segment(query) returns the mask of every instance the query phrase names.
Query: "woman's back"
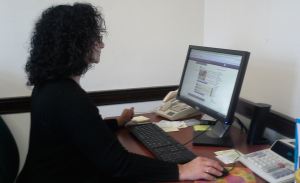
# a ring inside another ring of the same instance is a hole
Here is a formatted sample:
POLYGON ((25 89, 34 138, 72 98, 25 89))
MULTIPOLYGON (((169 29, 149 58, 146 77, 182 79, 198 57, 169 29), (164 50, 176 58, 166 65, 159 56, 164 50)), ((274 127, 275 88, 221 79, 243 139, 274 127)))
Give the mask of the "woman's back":
MULTIPOLYGON (((84 91, 80 88, 76 82, 68 78, 63 78, 55 81, 48 82, 41 86, 38 86, 33 89, 31 100, 31 125, 29 149, 25 165, 18 179, 18 182, 71 182, 83 182, 94 173, 95 174, 96 167, 86 158, 70 140, 66 133, 66 128, 72 128, 72 117, 76 115, 70 115, 68 117, 61 118, 62 113, 66 113, 81 112, 79 111, 71 111, 75 109, 67 106, 76 105, 72 100, 68 100, 68 95, 72 94, 79 96, 84 100, 89 100, 84 91), (69 121, 62 121, 65 119, 69 121)), ((93 107, 92 109, 84 108, 87 110, 95 110, 93 107)))

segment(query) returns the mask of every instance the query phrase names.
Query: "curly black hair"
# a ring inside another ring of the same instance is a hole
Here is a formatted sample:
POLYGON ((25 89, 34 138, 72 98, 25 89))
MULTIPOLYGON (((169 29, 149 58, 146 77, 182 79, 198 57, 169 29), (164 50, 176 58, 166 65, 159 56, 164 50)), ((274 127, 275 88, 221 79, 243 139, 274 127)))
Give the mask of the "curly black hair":
POLYGON ((86 62, 87 59, 92 61, 93 46, 102 42, 102 37, 106 32, 105 22, 102 14, 97 8, 88 3, 76 3, 73 5, 63 5, 53 6, 45 10, 35 23, 35 26, 32 32, 30 46, 30 54, 25 67, 28 79, 27 86, 40 85, 47 81, 56 79, 62 77, 74 75, 77 76, 84 74, 93 66, 86 62))

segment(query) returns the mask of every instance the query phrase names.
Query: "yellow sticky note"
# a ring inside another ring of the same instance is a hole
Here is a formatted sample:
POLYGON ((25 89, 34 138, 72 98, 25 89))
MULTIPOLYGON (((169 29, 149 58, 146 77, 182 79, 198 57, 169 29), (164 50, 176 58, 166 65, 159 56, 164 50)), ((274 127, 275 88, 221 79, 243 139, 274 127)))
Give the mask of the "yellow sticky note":
POLYGON ((194 130, 197 131, 205 131, 207 128, 208 130, 207 131, 210 131, 212 129, 208 127, 210 127, 210 125, 194 125, 194 130))
POLYGON ((145 122, 151 120, 149 118, 142 116, 137 116, 139 117, 134 117, 132 120, 132 121, 140 123, 138 122, 145 122))
POLYGON ((162 128, 165 132, 179 131, 180 130, 176 127, 166 127, 162 128))

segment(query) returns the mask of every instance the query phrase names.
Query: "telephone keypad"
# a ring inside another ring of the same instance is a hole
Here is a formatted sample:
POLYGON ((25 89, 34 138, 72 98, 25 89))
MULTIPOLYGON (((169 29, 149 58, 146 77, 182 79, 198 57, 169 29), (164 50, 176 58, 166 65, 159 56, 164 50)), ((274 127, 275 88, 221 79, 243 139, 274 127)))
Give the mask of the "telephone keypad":
POLYGON ((176 112, 182 111, 187 109, 191 108, 191 107, 185 104, 178 104, 180 105, 176 105, 171 108, 171 110, 175 111, 176 112))
POLYGON ((176 113, 173 112, 168 112, 167 115, 172 116, 176 113))

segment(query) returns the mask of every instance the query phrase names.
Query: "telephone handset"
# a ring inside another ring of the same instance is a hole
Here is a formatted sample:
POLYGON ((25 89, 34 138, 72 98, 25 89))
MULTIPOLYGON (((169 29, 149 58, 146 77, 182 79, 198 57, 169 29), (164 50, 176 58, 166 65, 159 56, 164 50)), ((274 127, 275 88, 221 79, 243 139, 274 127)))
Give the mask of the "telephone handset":
POLYGON ((170 91, 163 100, 163 103, 161 105, 161 110, 165 111, 166 110, 169 108, 170 108, 172 102, 176 100, 176 95, 177 97, 178 90, 174 90, 176 91, 170 91))
POLYGON ((184 103, 177 100, 176 99, 177 93, 178 95, 178 90, 174 90, 176 91, 170 91, 163 100, 163 104, 162 102, 161 107, 156 113, 158 115, 164 117, 170 120, 176 120, 190 117, 203 114, 201 112, 184 103))

